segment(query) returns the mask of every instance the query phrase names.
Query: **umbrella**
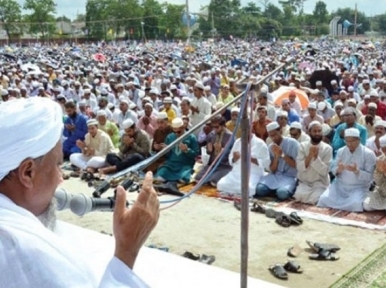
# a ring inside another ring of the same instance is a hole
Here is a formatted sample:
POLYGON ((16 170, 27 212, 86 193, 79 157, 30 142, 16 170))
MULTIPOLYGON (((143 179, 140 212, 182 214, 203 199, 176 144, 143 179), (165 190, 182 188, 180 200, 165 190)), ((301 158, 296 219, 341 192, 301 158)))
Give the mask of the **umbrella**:
POLYGON ((335 80, 339 83, 340 80, 339 80, 338 76, 337 76, 329 70, 315 70, 312 74, 309 80, 310 83, 312 88, 315 89, 316 87, 316 82, 318 81, 322 81, 323 86, 329 91, 332 91, 331 81, 334 80, 335 80))
POLYGON ((308 107, 309 101, 307 94, 302 90, 292 87, 285 86, 281 86, 278 90, 274 91, 272 94, 274 100, 274 104, 279 105, 280 107, 282 100, 287 99, 288 99, 291 92, 293 92, 297 95, 296 100, 301 105, 302 109, 306 109, 308 107))
POLYGON ((94 60, 99 62, 103 62, 107 59, 106 58, 103 54, 99 53, 95 54, 92 56, 94 60))

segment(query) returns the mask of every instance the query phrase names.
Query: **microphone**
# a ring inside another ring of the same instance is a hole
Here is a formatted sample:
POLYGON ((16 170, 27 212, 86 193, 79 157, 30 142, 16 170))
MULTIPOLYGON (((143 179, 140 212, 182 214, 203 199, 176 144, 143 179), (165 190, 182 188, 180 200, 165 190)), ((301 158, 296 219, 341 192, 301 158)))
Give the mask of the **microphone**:
MULTIPOLYGON (((83 216, 88 213, 94 211, 106 212, 110 212, 114 210, 116 200, 112 197, 106 198, 93 198, 83 194, 78 194, 71 199, 70 204, 70 208, 73 213, 79 216, 83 216)), ((126 207, 129 207, 129 202, 126 201, 126 207)))
POLYGON ((55 191, 54 199, 55 197, 57 204, 57 210, 60 211, 71 208, 70 207, 70 202, 71 200, 74 196, 66 191, 65 189, 61 188, 60 188, 55 191))

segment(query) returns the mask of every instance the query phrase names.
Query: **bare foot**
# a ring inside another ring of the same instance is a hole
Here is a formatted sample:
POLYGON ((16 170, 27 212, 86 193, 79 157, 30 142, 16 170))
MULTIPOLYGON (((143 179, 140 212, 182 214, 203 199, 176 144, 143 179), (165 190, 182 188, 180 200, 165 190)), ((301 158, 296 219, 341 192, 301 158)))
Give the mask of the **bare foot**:
POLYGON ((101 174, 110 174, 116 172, 116 168, 115 166, 111 166, 109 167, 101 168, 97 171, 101 174))
POLYGON ((89 167, 85 170, 88 172, 94 174, 96 171, 96 169, 94 168, 89 167))

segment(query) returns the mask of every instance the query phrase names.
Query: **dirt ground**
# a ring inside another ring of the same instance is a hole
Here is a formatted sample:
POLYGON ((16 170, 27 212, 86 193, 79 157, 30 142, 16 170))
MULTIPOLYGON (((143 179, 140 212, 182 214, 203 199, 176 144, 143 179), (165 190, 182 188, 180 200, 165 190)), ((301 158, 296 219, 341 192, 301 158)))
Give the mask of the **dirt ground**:
MULTIPOLYGON (((304 219, 303 225, 296 227, 284 228, 278 225, 274 221, 260 214, 250 213, 249 250, 249 276, 293 288, 328 287, 360 262, 373 251, 385 243, 385 236, 383 232, 345 226, 341 226, 313 220, 304 219), (288 281, 278 280, 269 273, 268 267, 273 264, 286 262, 288 258, 286 254, 288 248, 297 244, 305 249, 296 260, 304 269, 304 274, 290 274, 288 281), (309 250, 305 240, 320 242, 330 242, 341 246, 340 257, 339 261, 317 261, 308 259, 309 250)), ((171 253, 182 255, 185 251, 216 256, 216 260, 212 265, 238 272, 240 265, 240 211, 236 210, 231 203, 195 195, 160 213, 160 221, 145 245, 152 244, 169 247, 171 253)), ((58 218, 85 228, 112 233, 112 213, 104 212, 96 212, 88 214, 81 218, 68 211, 61 211, 58 218)), ((62 187, 72 194, 83 193, 91 196, 93 190, 77 178, 63 182, 62 187)), ((135 199, 137 193, 130 193, 130 199, 135 199)), ((167 196, 161 196, 161 200, 167 199, 167 196)), ((106 194, 111 197, 112 191, 106 194)))

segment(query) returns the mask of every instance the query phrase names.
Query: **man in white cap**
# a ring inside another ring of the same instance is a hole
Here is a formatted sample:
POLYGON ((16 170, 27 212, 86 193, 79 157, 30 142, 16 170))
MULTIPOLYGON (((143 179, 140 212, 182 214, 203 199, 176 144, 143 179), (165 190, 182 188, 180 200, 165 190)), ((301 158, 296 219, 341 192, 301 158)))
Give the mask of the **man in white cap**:
MULTIPOLYGON (((329 106, 329 104, 325 101, 321 101, 317 103, 317 113, 323 118, 324 122, 325 123, 329 123, 335 114, 335 110, 329 106)), ((334 103, 340 103, 342 102, 338 101, 334 103)))
POLYGON ((147 102, 144 106, 144 114, 139 120, 137 124, 137 127, 141 129, 147 133, 149 135, 150 139, 153 139, 154 134, 156 130, 158 127, 157 117, 153 114, 153 104, 147 102))
POLYGON ((308 142, 310 139, 310 137, 306 134, 307 133, 302 131, 302 124, 301 124, 298 122, 292 122, 290 126, 290 137, 296 140, 300 143, 304 142, 308 142))
POLYGON ((337 153, 336 158, 332 165, 331 172, 336 176, 335 180, 321 196, 317 204, 320 207, 324 207, 353 212, 362 212, 364 208, 362 204, 371 185, 373 180, 373 174, 376 162, 376 156, 370 149, 361 144, 360 131, 355 128, 349 128, 344 131, 344 136, 345 146, 339 149, 337 153))
MULTIPOLYGON (((204 87, 202 83, 201 82, 197 82, 194 87, 194 96, 196 96, 192 99, 190 107, 191 111, 191 121, 192 127, 196 126, 198 123, 202 122, 205 118, 205 116, 210 115, 212 111, 211 107, 211 103, 203 96, 204 92, 204 87)), ((193 133, 197 136, 199 132, 199 128, 193 133)))
MULTIPOLYGON (((251 157, 249 181, 249 196, 251 197, 255 194, 256 186, 265 172, 265 170, 269 168, 270 161, 268 148, 265 142, 252 133, 250 135, 250 149, 251 157)), ((241 194, 241 139, 237 139, 235 142, 229 155, 228 163, 232 166, 232 170, 218 181, 217 186, 217 190, 228 195, 225 196, 233 196, 237 195, 239 197, 241 194)))
POLYGON ((326 190, 330 183, 329 171, 332 160, 332 149, 330 145, 322 141, 323 137, 322 130, 322 124, 318 121, 314 121, 309 124, 309 128, 308 132, 310 136, 310 141, 300 143, 296 161, 298 185, 295 192, 294 197, 296 200, 301 202, 315 205, 319 199, 320 195, 326 190))
MULTIPOLYGON (((277 112, 277 116, 276 120, 279 125, 281 134, 284 137, 289 137, 290 135, 290 127, 288 124, 288 114, 286 111, 280 110, 277 112)), ((266 142, 268 146, 273 142, 272 139, 271 139, 268 134, 268 139, 267 137, 266 142)))
POLYGON ((120 112, 118 115, 118 126, 121 132, 122 135, 123 133, 123 122, 128 119, 131 119, 135 124, 138 122, 138 118, 137 114, 133 111, 129 109, 129 104, 128 100, 124 99, 120 101, 120 105, 119 106, 120 112))
POLYGON ((374 152, 377 157, 381 155, 382 154, 380 142, 380 138, 384 136, 386 133, 386 121, 384 120, 378 120, 374 125, 374 135, 367 139, 366 146, 367 147, 374 152))
POLYGON ((356 117, 355 110, 351 107, 347 107, 341 111, 341 116, 344 122, 337 127, 334 136, 332 143, 333 151, 334 149, 334 154, 341 148, 345 146, 345 138, 344 140, 345 134, 345 130, 349 128, 356 128, 360 133, 360 141, 362 145, 365 145, 367 140, 367 131, 365 127, 361 125, 356 122, 356 117))
POLYGON ((376 167, 374 173, 374 181, 376 184, 374 191, 368 193, 367 196, 363 202, 363 207, 364 211, 386 210, 386 176, 385 178, 386 172, 386 136, 382 136, 379 140, 380 149, 378 157, 377 156, 376 167))
POLYGON ((262 177, 256 187, 256 193, 254 197, 259 198, 257 197, 276 196, 281 201, 288 199, 293 195, 296 185, 296 174, 297 176, 296 161, 299 144, 296 140, 289 137, 284 137, 281 132, 279 124, 277 122, 273 122, 267 125, 267 130, 273 142, 268 147, 270 155, 270 165, 269 167, 270 173, 262 177))
POLYGON ((149 287, 133 273, 132 269, 141 246, 157 223, 159 216, 159 204, 156 193, 152 186, 152 176, 150 172, 146 177, 142 191, 131 209, 126 209, 126 193, 122 187, 118 187, 114 216, 114 236, 116 241, 115 254, 100 281, 101 275, 94 275, 93 270, 79 254, 66 240, 72 236, 54 234, 56 221, 54 195, 55 190, 62 180, 60 166, 63 158, 60 138, 63 124, 61 110, 58 104, 46 98, 32 98, 13 101, 0 105, 0 135, 9 135, 0 141, 0 234, 0 249, 1 253, 0 264, 2 271, 0 287, 60 287, 64 285, 68 287, 149 287))
POLYGON ((107 97, 103 96, 100 96, 98 102, 98 107, 94 109, 93 113, 95 117, 97 115, 98 111, 102 110, 106 111, 107 115, 107 117, 109 120, 113 120, 113 114, 108 107, 109 102, 108 101, 107 97))
POLYGON ((134 165, 142 161, 149 156, 150 148, 150 140, 148 134, 135 126, 137 125, 130 119, 126 119, 123 123, 122 126, 124 130, 124 133, 121 138, 119 148, 119 153, 109 153, 106 157, 106 161, 110 166, 103 168, 99 169, 99 172, 103 174, 110 174, 121 171, 134 165))
POLYGON ((177 116, 177 115, 176 111, 172 108, 173 101, 171 97, 165 97, 163 101, 163 108, 161 111, 161 112, 165 112, 168 116, 168 120, 170 124, 174 118, 175 119, 177 116))
POLYGON ((363 115, 359 118, 358 123, 359 124, 364 126, 367 130, 367 137, 369 138, 375 135, 375 128, 374 124, 377 122, 383 120, 377 115, 376 114, 377 108, 377 104, 372 102, 368 104, 367 109, 367 115, 363 115))
POLYGON ((317 121, 321 123, 322 125, 324 122, 324 121, 323 117, 317 114, 317 106, 316 102, 310 102, 308 106, 308 114, 303 117, 302 126, 303 131, 307 132, 308 130, 309 124, 314 121, 317 121))
MULTIPOLYGON (((235 128, 237 121, 238 116, 239 118, 240 108, 236 107, 233 107, 231 110, 231 120, 227 121, 226 124, 226 128, 231 132, 233 132, 235 128)), ((238 128, 238 130, 236 133, 235 138, 237 139, 241 137, 241 124, 238 128)))
POLYGON ((98 122, 95 118, 87 121, 88 131, 85 138, 85 141, 78 140, 76 143, 80 150, 81 148, 81 153, 75 153, 71 154, 70 159, 71 164, 79 168, 80 170, 71 174, 70 176, 79 177, 82 172, 96 173, 96 169, 106 166, 105 160, 108 153, 112 153, 114 149, 113 143, 109 135, 100 129, 98 129, 98 122))
POLYGON ((118 128, 116 124, 107 119, 107 115, 106 111, 102 110, 99 110, 97 114, 98 128, 102 131, 108 134, 113 144, 113 146, 117 148, 119 144, 120 137, 120 133, 118 128))
MULTIPOLYGON (((164 162, 157 170, 155 177, 158 180, 162 182, 177 182, 185 184, 191 183, 190 182, 196 157, 199 155, 200 149, 196 137, 192 134, 191 134, 178 144, 168 153, 164 162)), ((175 118, 172 122, 171 126, 174 132, 168 135, 165 140, 165 144, 166 146, 173 142, 185 133, 184 121, 180 118, 175 118)))
MULTIPOLYGON (((385 120, 386 118, 386 103, 381 101, 380 101, 378 92, 375 90, 374 90, 370 92, 370 101, 376 104, 377 106, 376 115, 380 116, 382 120, 385 120)), ((363 108, 363 114, 367 114, 368 110, 368 105, 363 108)))
POLYGON ((212 105, 212 109, 214 108, 217 102, 217 99, 215 95, 213 93, 212 95, 211 89, 209 85, 208 85, 204 87, 204 95, 211 104, 212 105))

